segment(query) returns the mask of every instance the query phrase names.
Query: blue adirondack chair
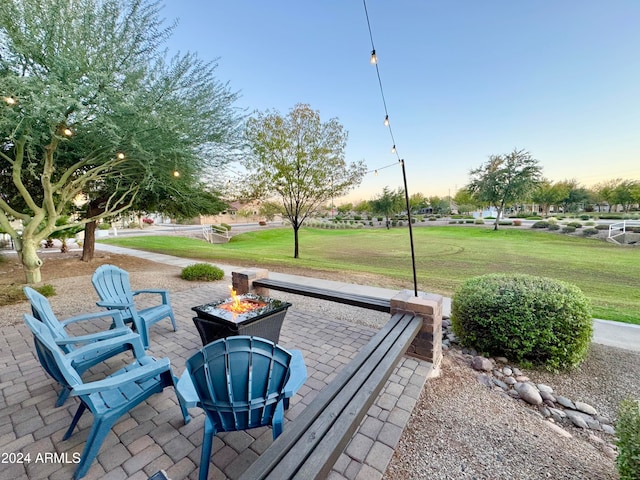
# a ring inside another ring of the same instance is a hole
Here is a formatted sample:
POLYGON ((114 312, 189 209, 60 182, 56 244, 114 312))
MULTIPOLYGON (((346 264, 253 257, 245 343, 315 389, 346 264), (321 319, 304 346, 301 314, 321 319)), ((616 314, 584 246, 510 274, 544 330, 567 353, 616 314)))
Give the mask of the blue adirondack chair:
MULTIPOLYGON (((132 333, 130 329, 124 325, 119 311, 104 311, 79 315, 62 321, 57 319, 47 298, 32 288, 27 286, 23 290, 30 303, 33 316, 45 324, 50 330, 54 340, 64 353, 70 353, 83 344, 98 342, 108 339, 132 333), (80 336, 70 336, 65 329, 68 325, 82 321, 92 321, 111 316, 114 328, 80 336)), ((73 366, 80 375, 90 368, 112 357, 130 349, 130 344, 126 343, 115 344, 108 347, 104 344, 100 344, 101 348, 93 350, 84 355, 78 355, 74 356, 73 366)), ((58 407, 64 404, 70 392, 68 388, 63 388, 60 392, 55 406, 58 407)))
POLYGON ((208 344, 186 361, 186 369, 178 383, 177 393, 187 407, 199 406, 205 413, 204 435, 201 453, 199 480, 207 479, 214 437, 217 432, 237 431, 271 425, 274 440, 283 430, 285 400, 293 396, 306 380, 307 372, 301 352, 297 351, 290 352, 266 339, 247 336, 234 336, 221 339, 208 344))
POLYGON ((100 299, 97 305, 111 310, 116 309, 121 311, 124 322, 132 322, 135 330, 141 335, 145 348, 149 348, 149 327, 161 320, 168 317, 171 321, 175 332, 177 329, 174 314, 170 303, 168 290, 156 289, 131 290, 128 272, 114 265, 105 264, 99 267, 92 276, 92 283, 100 299), (162 304, 139 310, 135 307, 134 297, 140 294, 159 294, 162 304))
MULTIPOLYGON (((139 335, 133 333, 86 345, 65 355, 56 344, 48 327, 30 315, 25 314, 24 319, 34 336, 36 351, 41 364, 47 373, 63 386, 71 390, 71 395, 78 397, 81 403, 63 439, 68 440, 86 408, 92 412, 94 420, 73 479, 77 480, 86 474, 110 430, 120 417, 154 394, 161 392, 168 386, 175 386, 177 378, 173 376, 168 358, 159 359, 146 355, 139 335), (129 342, 136 358, 130 365, 101 380, 84 383, 73 365, 74 357, 91 350, 99 349, 102 342, 109 344, 129 342)), ((185 424, 190 420, 186 407, 180 402, 185 424)))

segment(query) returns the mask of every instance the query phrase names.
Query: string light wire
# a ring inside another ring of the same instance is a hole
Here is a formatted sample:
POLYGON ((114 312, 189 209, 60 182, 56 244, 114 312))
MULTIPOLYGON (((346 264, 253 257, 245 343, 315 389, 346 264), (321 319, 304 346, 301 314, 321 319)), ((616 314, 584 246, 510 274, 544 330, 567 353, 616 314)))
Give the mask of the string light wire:
MULTIPOLYGON (((375 67, 385 115, 384 120, 384 124, 388 128, 392 143, 392 153, 396 155, 399 164, 401 165, 404 184, 405 198, 407 213, 411 253, 414 290, 414 296, 418 298, 417 276, 415 260, 415 253, 412 228, 412 222, 404 159, 401 159, 396 146, 396 142, 394 137, 392 128, 389 119, 389 115, 379 68, 379 60, 376 53, 368 11, 366 3, 366 0, 363 0, 363 3, 372 50, 371 55, 371 62, 375 67)), ((397 165, 397 163, 373 170, 377 176, 379 170, 397 165)))

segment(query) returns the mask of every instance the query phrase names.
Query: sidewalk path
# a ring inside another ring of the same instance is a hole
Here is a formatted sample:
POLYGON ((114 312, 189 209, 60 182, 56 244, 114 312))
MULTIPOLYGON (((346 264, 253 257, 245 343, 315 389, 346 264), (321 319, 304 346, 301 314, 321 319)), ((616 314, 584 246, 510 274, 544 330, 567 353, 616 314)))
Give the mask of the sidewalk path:
MULTIPOLYGON (((636 351, 640 351, 640 325, 636 325, 606 320, 594 319, 594 333, 592 341, 599 344, 636 351)), ((334 290, 383 298, 392 298, 398 290, 367 286, 293 275, 269 272, 270 278, 307 285, 312 285, 334 290)), ((121 254, 129 255, 143 258, 160 263, 181 267, 185 267, 198 261, 193 259, 188 259, 99 243, 96 243, 96 249, 121 254)), ((217 264, 229 277, 233 271, 241 270, 245 267, 217 264)), ((450 316, 451 304, 451 299, 444 296, 443 309, 443 315, 450 316)))

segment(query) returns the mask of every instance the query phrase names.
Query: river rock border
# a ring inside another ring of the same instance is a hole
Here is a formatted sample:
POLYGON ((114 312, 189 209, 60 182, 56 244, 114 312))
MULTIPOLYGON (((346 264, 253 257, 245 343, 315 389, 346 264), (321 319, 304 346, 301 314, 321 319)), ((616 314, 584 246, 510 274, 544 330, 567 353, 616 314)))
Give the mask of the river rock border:
POLYGON ((504 394, 517 401, 521 401, 528 406, 530 411, 541 416, 552 429, 561 436, 572 437, 571 433, 564 427, 573 426, 585 432, 591 442, 600 446, 609 457, 615 459, 617 455, 615 429, 611 420, 601 415, 589 404, 562 396, 555 392, 551 386, 542 383, 536 384, 518 368, 509 364, 508 358, 502 357, 488 358, 478 354, 477 350, 470 348, 461 348, 451 326, 450 317, 443 317, 442 326, 442 351, 459 354, 478 373, 476 377, 477 381, 488 388, 504 394), (604 439, 592 432, 604 432, 604 439))

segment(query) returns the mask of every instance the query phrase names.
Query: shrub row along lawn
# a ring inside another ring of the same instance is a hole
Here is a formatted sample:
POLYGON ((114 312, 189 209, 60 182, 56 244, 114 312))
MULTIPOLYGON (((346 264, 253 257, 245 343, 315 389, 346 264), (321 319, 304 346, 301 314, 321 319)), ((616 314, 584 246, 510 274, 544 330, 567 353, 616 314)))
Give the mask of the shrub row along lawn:
MULTIPOLYGON (((640 324, 640 249, 620 247, 594 239, 567 236, 535 231, 446 226, 417 228, 413 230, 419 290, 451 296, 465 279, 487 273, 524 273, 563 280, 577 285, 593 303, 593 317, 640 324)), ((358 279, 366 278, 366 283, 383 287, 413 289, 409 238, 407 229, 337 230, 302 229, 300 233, 300 259, 293 259, 293 231, 287 228, 258 231, 234 236, 228 244, 217 245, 190 238, 163 236, 122 237, 105 241, 112 244, 189 258, 240 266, 258 266, 276 271, 292 267, 309 270, 306 275, 313 276, 313 272, 334 272, 341 279, 348 279, 344 272, 352 272, 354 283, 364 283, 358 279)))

